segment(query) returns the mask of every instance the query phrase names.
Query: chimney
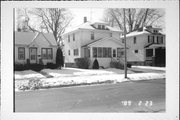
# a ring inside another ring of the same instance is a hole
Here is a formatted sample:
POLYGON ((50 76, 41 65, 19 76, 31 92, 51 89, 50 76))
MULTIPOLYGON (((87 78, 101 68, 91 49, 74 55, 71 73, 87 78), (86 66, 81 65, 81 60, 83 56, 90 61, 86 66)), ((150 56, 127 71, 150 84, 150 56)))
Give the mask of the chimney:
POLYGON ((88 22, 87 21, 87 17, 84 17, 84 23, 88 22))

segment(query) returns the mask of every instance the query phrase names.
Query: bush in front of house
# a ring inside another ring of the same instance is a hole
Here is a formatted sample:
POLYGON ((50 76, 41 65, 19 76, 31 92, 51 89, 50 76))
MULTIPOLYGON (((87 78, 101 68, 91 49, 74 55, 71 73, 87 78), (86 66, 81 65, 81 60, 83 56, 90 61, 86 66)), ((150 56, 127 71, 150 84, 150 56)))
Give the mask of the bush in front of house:
POLYGON ((29 68, 32 70, 37 71, 42 71, 40 70, 44 69, 44 65, 38 64, 30 64, 29 68))
POLYGON ((50 69, 56 69, 57 67, 57 65, 53 63, 47 63, 46 67, 50 69))
POLYGON ((99 64, 97 59, 95 59, 93 63, 93 69, 99 69, 99 64))
POLYGON ((19 71, 28 70, 29 68, 27 64, 17 63, 17 61, 14 65, 14 69, 15 71, 19 71))
POLYGON ((110 65, 111 68, 124 69, 124 63, 116 61, 112 61, 111 60, 110 65))
POLYGON ((90 60, 87 58, 75 58, 75 62, 77 67, 80 68, 84 69, 88 69, 90 65, 90 60))

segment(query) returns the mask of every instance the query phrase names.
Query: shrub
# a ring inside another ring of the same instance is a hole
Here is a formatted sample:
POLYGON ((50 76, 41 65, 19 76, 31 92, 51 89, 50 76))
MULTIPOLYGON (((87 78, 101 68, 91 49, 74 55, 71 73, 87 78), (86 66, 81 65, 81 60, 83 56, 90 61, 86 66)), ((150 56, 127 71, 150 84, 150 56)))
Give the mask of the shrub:
POLYGON ((93 69, 99 69, 99 64, 97 59, 95 59, 93 63, 93 69))
POLYGON ((127 63, 127 67, 130 68, 131 68, 131 64, 129 63, 127 63))
POLYGON ((30 69, 36 71, 41 71, 44 67, 44 65, 38 64, 30 64, 30 69))
POLYGON ((90 60, 87 58, 75 58, 75 62, 77 67, 80 68, 84 69, 88 69, 90 64, 90 60))
POLYGON ((115 61, 111 61, 110 63, 110 67, 114 68, 123 69, 124 69, 124 64, 121 62, 115 61))
POLYGON ((46 67, 52 69, 56 69, 57 67, 57 65, 53 63, 47 63, 46 67))
POLYGON ((27 64, 17 63, 17 61, 14 65, 14 70, 17 71, 21 71, 29 69, 28 68, 27 64))

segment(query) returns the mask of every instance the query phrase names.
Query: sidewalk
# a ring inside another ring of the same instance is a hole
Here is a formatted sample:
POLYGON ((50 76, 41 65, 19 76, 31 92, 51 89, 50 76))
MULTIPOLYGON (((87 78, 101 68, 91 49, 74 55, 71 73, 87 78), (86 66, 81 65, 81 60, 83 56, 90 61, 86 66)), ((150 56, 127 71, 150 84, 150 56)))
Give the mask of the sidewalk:
POLYGON ((150 69, 157 70, 161 70, 165 71, 167 69, 164 67, 159 67, 147 66, 132 66, 132 68, 137 68, 150 69))

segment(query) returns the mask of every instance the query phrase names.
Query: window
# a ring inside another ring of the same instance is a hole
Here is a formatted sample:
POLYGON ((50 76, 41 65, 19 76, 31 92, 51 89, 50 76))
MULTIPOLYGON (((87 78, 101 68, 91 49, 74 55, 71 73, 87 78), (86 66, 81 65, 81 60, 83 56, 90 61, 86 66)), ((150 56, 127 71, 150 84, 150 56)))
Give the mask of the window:
POLYGON ((75 33, 73 33, 73 41, 75 41, 75 33))
POLYGON ((104 58, 108 57, 108 49, 107 48, 103 48, 103 57, 106 57, 104 58))
POLYGON ((159 43, 159 36, 156 36, 156 43, 159 43))
POLYGON ((101 29, 101 25, 98 25, 98 29, 101 29))
POLYGON ((134 44, 136 44, 136 37, 134 37, 134 44))
POLYGON ((74 49, 74 56, 78 56, 79 52, 78 54, 78 49, 74 49))
POLYGON ((103 51, 101 47, 98 47, 98 57, 103 57, 103 51))
POLYGON ((108 48, 108 57, 112 57, 110 56, 112 55, 111 48, 108 48))
POLYGON ((122 49, 121 48, 117 48, 117 57, 120 58, 121 57, 121 53, 122 49))
POLYGON ((138 53, 138 50, 134 50, 134 53, 138 53))
POLYGON ((100 57, 98 58, 104 57, 105 58, 113 56, 112 55, 111 48, 103 47, 104 48, 100 47, 96 48, 98 47, 93 47, 93 57, 100 57))
POLYGON ((53 59, 53 55, 52 48, 42 48, 42 59, 53 59))
POLYGON ((103 31, 105 28, 105 26, 103 24, 102 27, 103 31))
POLYGON ((146 49, 146 57, 152 57, 153 55, 153 49, 146 49))
POLYGON ((122 43, 124 43, 124 39, 122 39, 122 43))
POLYGON ((68 42, 70 42, 70 35, 68 35, 68 42))
POLYGON ((154 40, 154 36, 152 36, 152 43, 156 42, 154 40))
POLYGON ((19 47, 18 50, 18 59, 21 60, 25 60, 25 48, 23 47, 19 47))
POLYGON ((148 36, 148 43, 150 43, 150 36, 148 36))
POLYGON ((88 48, 84 48, 84 57, 88 57, 89 59, 90 55, 90 49, 88 48))
POLYGON ((68 50, 68 54, 70 57, 70 50, 68 50))
POLYGON ((94 40, 94 32, 91 32, 91 40, 94 40))
POLYGON ((161 36, 161 43, 163 43, 163 36, 161 36))
POLYGON ((93 57, 97 57, 97 47, 93 47, 93 57))
POLYGON ((116 57, 116 51, 117 50, 113 49, 113 57, 116 57))

